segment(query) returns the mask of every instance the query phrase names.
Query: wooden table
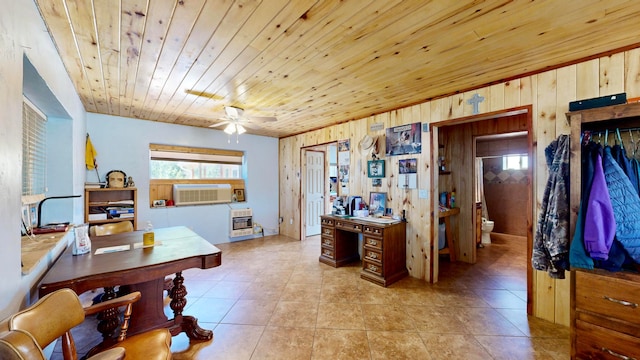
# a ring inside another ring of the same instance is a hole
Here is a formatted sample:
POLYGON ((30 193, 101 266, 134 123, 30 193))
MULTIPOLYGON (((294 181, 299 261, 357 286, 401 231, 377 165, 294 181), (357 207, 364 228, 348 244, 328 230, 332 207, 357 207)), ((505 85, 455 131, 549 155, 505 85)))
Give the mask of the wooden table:
MULTIPOLYGON (((119 286, 121 291, 140 291, 143 297, 133 305, 133 313, 128 333, 132 335, 153 329, 164 327, 168 328, 173 336, 185 332, 191 340, 210 340, 213 336, 212 331, 200 328, 195 317, 182 315, 182 311, 186 305, 186 289, 183 283, 182 271, 191 268, 209 269, 221 265, 221 251, 191 230, 183 226, 155 229, 155 246, 147 248, 137 248, 141 245, 143 231, 138 231, 91 238, 92 242, 92 253, 76 256, 72 255, 72 246, 66 249, 42 280, 39 291, 40 297, 62 288, 70 288, 79 294, 98 288, 105 288, 105 295, 107 299, 115 297, 114 287, 119 286), (165 276, 175 274, 170 292, 171 301, 170 306, 174 313, 174 319, 168 319, 164 312, 164 288, 165 276), (99 254, 95 255, 97 249, 130 244, 131 250, 99 254)), ((104 314, 98 328, 103 334, 103 346, 109 346, 113 341, 113 333, 119 324, 117 310, 104 314)))

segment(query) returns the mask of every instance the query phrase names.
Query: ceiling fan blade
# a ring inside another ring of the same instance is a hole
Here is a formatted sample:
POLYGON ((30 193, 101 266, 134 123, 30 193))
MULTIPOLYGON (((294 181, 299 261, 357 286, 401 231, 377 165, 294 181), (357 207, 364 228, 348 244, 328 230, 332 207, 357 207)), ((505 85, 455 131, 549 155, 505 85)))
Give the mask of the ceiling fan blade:
POLYGON ((218 119, 224 121, 207 126, 210 128, 215 128, 222 127, 230 123, 232 123, 226 119, 218 119))
POLYGON ((234 106, 225 106, 224 108, 226 114, 228 118, 233 119, 238 119, 242 118, 244 113, 244 109, 234 106))

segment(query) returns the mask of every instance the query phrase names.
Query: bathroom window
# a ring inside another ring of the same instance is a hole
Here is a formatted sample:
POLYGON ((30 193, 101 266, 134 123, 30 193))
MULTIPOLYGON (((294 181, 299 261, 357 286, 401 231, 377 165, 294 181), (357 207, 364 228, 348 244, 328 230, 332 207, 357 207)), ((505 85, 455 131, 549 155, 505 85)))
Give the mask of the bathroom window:
POLYGON ((528 168, 528 155, 507 155, 503 157, 503 170, 522 170, 528 168))

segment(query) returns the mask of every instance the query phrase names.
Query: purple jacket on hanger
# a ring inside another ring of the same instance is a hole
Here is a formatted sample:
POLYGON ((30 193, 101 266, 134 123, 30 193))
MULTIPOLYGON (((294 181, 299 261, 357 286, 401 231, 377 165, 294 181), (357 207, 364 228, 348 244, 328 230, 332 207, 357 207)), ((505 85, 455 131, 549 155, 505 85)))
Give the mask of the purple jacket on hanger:
POLYGON ((616 224, 612 204, 604 174, 602 162, 602 157, 599 153, 595 162, 595 170, 586 212, 584 228, 584 241, 585 249, 593 259, 603 260, 607 260, 608 256, 616 231, 616 224))

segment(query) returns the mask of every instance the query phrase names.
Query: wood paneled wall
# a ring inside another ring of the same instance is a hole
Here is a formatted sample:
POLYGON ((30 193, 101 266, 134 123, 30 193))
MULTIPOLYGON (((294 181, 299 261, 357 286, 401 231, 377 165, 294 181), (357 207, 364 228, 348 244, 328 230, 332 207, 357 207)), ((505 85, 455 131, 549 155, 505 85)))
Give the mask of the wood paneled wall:
MULTIPOLYGON (((441 98, 393 111, 290 137, 280 139, 280 214, 285 220, 279 229, 281 234, 297 238, 301 237, 301 154, 302 148, 349 138, 354 146, 365 134, 383 136, 385 130, 369 133, 369 125, 382 122, 384 128, 417 122, 437 124, 472 115, 472 107, 466 102, 476 93, 486 99, 479 105, 480 113, 488 113, 524 106, 532 106, 533 123, 532 128, 533 146, 532 173, 534 196, 532 222, 536 223, 548 174, 544 157, 544 148, 560 134, 569 134, 569 125, 565 116, 570 101, 625 92, 629 98, 640 96, 640 48, 629 51, 591 60, 549 71, 441 98)), ((370 179, 366 178, 366 158, 360 155, 356 146, 351 147, 351 162, 350 193, 356 195, 367 194, 371 191, 387 191, 389 195, 389 204, 396 213, 406 210, 408 220, 407 233, 407 266, 411 276, 430 281, 433 275, 430 270, 433 226, 432 218, 435 204, 431 175, 433 145, 428 143, 431 137, 423 132, 422 153, 416 156, 397 156, 386 158, 387 176, 383 180, 383 188, 372 188, 370 179), (405 190, 397 188, 398 159, 418 157, 419 170, 417 187, 430 190, 429 199, 418 199, 418 190, 405 190)), ((561 280, 552 279, 544 272, 534 271, 532 278, 533 288, 533 314, 543 319, 565 325, 569 325, 569 279, 561 280)))

